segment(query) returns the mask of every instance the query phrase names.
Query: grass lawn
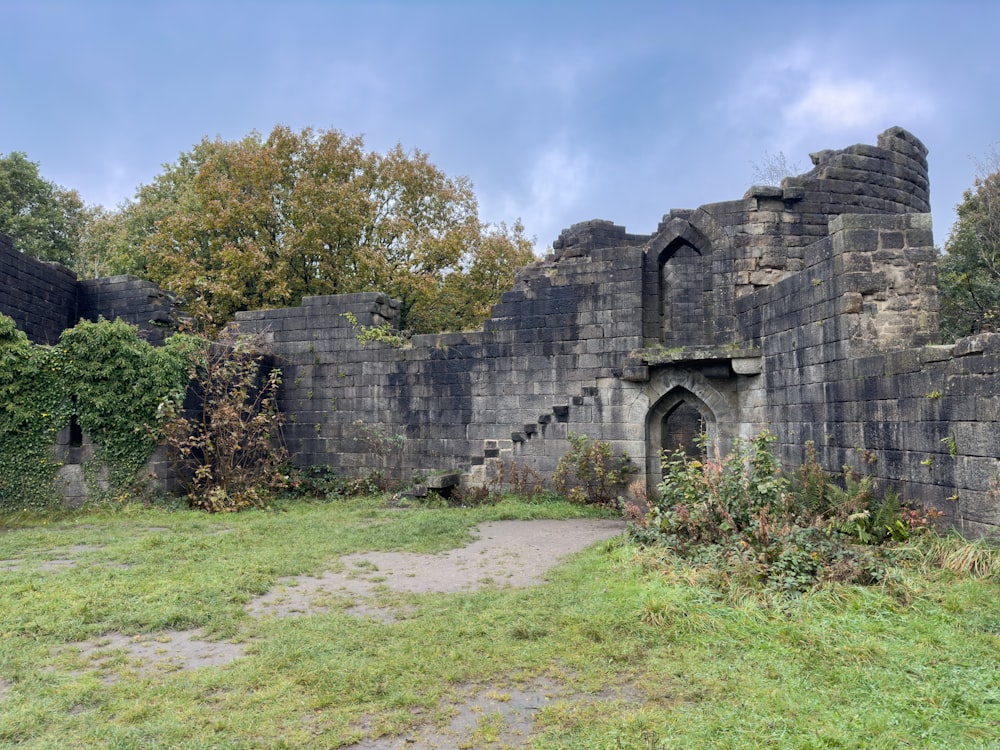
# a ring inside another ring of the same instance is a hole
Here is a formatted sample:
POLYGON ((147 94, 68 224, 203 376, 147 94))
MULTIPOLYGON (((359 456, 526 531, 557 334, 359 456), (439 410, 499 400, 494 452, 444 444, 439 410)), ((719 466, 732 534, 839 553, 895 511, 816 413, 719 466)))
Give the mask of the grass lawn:
MULTIPOLYGON (((472 526, 486 520, 586 516, 578 506, 516 502, 471 509, 387 509, 376 498, 326 503, 289 503, 280 511, 220 515, 137 507, 33 518, 0 516, 0 748, 336 748, 379 736, 401 743, 411 733, 447 724, 469 694, 491 695, 499 705, 522 690, 545 688, 552 696, 537 708, 525 747, 567 749, 1000 747, 1000 591, 996 582, 917 568, 898 568, 892 586, 864 589, 838 585, 767 607, 754 598, 726 599, 680 563, 650 556, 619 540, 596 544, 553 571, 547 584, 526 589, 416 595, 381 591, 382 599, 406 606, 406 615, 392 623, 354 616, 336 602, 325 612, 294 617, 254 617, 246 606, 285 576, 322 573, 347 553, 371 550, 441 551, 468 543, 472 526), (100 669, 72 643, 119 634, 156 640, 157 633, 195 628, 211 639, 241 644, 246 654, 224 666, 143 671, 112 648, 100 669)), ((500 747, 499 713, 484 710, 468 747, 500 747)))

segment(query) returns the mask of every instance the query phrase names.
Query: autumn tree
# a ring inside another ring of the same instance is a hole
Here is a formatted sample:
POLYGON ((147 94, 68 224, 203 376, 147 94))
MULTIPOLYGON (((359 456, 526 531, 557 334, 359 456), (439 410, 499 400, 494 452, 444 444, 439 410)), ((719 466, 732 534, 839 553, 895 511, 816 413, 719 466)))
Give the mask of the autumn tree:
POLYGON ((29 160, 23 152, 13 152, 0 157, 0 233, 11 235, 18 250, 43 260, 56 261, 68 266, 73 266, 76 252, 91 214, 76 191, 63 188, 40 176, 38 164, 29 160))
POLYGON ((334 130, 296 132, 279 125, 266 139, 255 132, 239 141, 203 140, 137 193, 137 200, 96 221, 91 255, 102 257, 109 270, 141 274, 182 297, 190 313, 211 329, 227 322, 237 310, 298 304, 303 296, 382 290, 403 301, 403 324, 416 332, 476 326, 499 295, 496 288, 511 286, 514 269, 535 258, 520 226, 488 226, 479 219, 477 202, 467 179, 447 177, 419 151, 405 152, 399 145, 384 154, 366 151, 362 139, 334 130))
POLYGON ((435 307, 440 317, 428 326, 434 330, 459 330, 477 325, 488 318, 492 305, 499 301, 502 293, 511 289, 517 271, 535 259, 530 241, 525 238, 523 226, 518 222, 510 227, 503 223, 482 230, 473 238, 463 254, 459 272, 449 274, 439 288, 438 296, 444 301, 435 307))
POLYGON ((979 332, 1000 330, 1000 156, 994 154, 988 169, 982 169, 972 188, 966 191, 962 202, 957 208, 957 220, 945 245, 945 253, 939 265, 939 288, 941 295, 941 326, 943 335, 950 340, 979 332))

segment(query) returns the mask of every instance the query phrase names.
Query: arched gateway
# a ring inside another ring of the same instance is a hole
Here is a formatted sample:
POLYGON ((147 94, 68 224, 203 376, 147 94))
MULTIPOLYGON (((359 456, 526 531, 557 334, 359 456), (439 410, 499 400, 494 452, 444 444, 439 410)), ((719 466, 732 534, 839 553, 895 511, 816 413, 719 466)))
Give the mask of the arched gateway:
POLYGON ((731 403, 732 399, 711 380, 693 369, 670 367, 654 374, 645 388, 649 406, 644 419, 647 490, 651 492, 662 479, 661 452, 671 453, 679 449, 692 456, 699 454, 698 439, 703 433, 706 437, 706 450, 712 458, 722 455, 731 448, 735 427, 735 404, 731 403))

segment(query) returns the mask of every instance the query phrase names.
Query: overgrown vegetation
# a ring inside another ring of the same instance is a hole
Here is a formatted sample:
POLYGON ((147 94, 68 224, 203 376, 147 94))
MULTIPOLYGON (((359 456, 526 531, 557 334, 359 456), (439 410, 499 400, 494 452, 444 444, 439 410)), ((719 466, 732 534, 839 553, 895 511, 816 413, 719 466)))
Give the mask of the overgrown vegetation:
POLYGON ((61 396, 61 381, 56 376, 51 348, 34 347, 9 317, 0 315, 0 509, 4 510, 45 505, 53 499, 52 481, 56 468, 52 451, 58 431, 68 419, 67 404, 61 396))
POLYGON ((283 477, 287 495, 302 499, 328 501, 361 496, 370 496, 379 494, 380 490, 375 476, 370 475, 360 478, 351 478, 340 475, 329 465, 313 465, 300 469, 289 464, 279 467, 279 475, 283 477))
POLYGON ((234 329, 228 329, 215 341, 186 337, 191 384, 191 393, 187 409, 179 408, 176 401, 163 401, 164 432, 167 445, 186 489, 190 506, 215 512, 232 511, 263 506, 273 488, 284 485, 286 478, 281 471, 288 458, 281 436, 281 416, 277 407, 277 394, 281 381, 281 370, 263 367, 262 335, 242 336, 234 329))
POLYGON ((367 482, 384 489, 398 485, 401 480, 399 473, 406 439, 404 435, 395 433, 381 425, 367 423, 362 420, 356 420, 351 424, 352 431, 351 440, 365 450, 371 464, 367 466, 367 482))
POLYGON ((769 448, 776 438, 765 430, 749 441, 738 441, 735 450, 722 461, 691 458, 683 451, 663 455, 664 477, 658 488, 659 498, 645 515, 632 508, 631 536, 642 544, 664 546, 686 559, 702 562, 718 570, 718 580, 728 585, 759 586, 783 592, 802 592, 826 581, 875 584, 885 580, 887 565, 882 544, 905 541, 929 527, 936 513, 903 508, 894 492, 877 493, 874 481, 845 469, 841 486, 824 474, 809 444, 805 462, 789 477, 784 474, 769 448))
POLYGON ((184 354, 177 341, 159 349, 142 340, 134 327, 119 321, 82 322, 64 332, 56 346, 32 345, 11 319, 0 314, 0 509, 43 507, 56 500, 52 484, 58 465, 52 452, 58 434, 74 420, 95 445, 95 458, 84 467, 93 498, 120 496, 130 488, 161 437, 160 405, 182 401, 187 379, 184 354))
POLYGON ((54 450, 58 434, 72 423, 93 445, 93 457, 83 465, 90 501, 124 500, 143 483, 141 473, 157 445, 167 442, 192 506, 217 512, 263 505, 272 490, 285 488, 287 478, 279 469, 287 459, 280 436, 281 419, 276 402, 281 370, 262 370, 261 337, 245 337, 229 331, 216 341, 181 334, 170 337, 162 348, 141 339, 136 328, 121 321, 82 322, 64 332, 56 346, 32 345, 10 318, 0 315, 0 510, 45 508, 61 501, 53 482, 59 466, 54 450))
POLYGON ((615 456, 609 442, 595 440, 585 435, 568 434, 570 450, 560 459, 552 479, 554 488, 574 502, 596 506, 617 507, 625 484, 636 469, 628 455, 615 456))
POLYGON ((385 343, 393 348, 401 348, 406 345, 407 341, 406 335, 391 325, 390 321, 384 321, 378 325, 370 326, 360 325, 355 314, 350 312, 342 313, 342 315, 353 327, 357 338, 362 347, 366 347, 368 343, 375 342, 385 343))

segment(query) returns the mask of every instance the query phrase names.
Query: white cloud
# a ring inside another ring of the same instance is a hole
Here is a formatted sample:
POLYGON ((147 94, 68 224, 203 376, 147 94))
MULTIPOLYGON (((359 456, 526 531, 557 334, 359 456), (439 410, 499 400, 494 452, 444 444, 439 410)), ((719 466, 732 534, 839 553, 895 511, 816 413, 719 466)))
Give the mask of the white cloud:
POLYGON ((915 128, 935 111, 933 101, 914 71, 889 63, 878 66, 860 63, 865 59, 844 46, 824 50, 820 45, 798 41, 783 49, 760 56, 749 64, 737 85, 719 106, 735 123, 759 123, 752 140, 763 140, 771 151, 798 147, 821 137, 872 137, 877 131, 893 125, 915 128), (847 61, 856 59, 860 60, 856 66, 847 61), (835 66, 828 61, 832 58, 839 61, 835 66))
POLYGON ((785 107, 782 113, 786 121, 796 126, 811 127, 819 126, 825 129, 838 129, 869 125, 879 122, 889 109, 889 102, 878 93, 872 83, 867 81, 814 81, 798 100, 785 107))
POLYGON ((820 74, 813 77, 800 95, 781 110, 785 124, 797 130, 837 131, 865 127, 883 127, 888 124, 896 124, 895 119, 903 122, 921 117, 930 107, 920 93, 906 87, 905 83, 863 78, 845 78, 835 80, 820 74))
MULTIPOLYGON (((526 160, 527 170, 518 182, 521 189, 514 195, 507 193, 497 203, 502 207, 498 212, 508 223, 520 217, 529 235, 534 235, 538 250, 542 253, 564 227, 558 224, 563 216, 576 214, 585 195, 593 188, 592 160, 586 151, 576 150, 567 143, 565 138, 557 138, 537 153, 533 159, 526 160)), ((483 197, 484 216, 493 216, 487 195, 483 197)))

